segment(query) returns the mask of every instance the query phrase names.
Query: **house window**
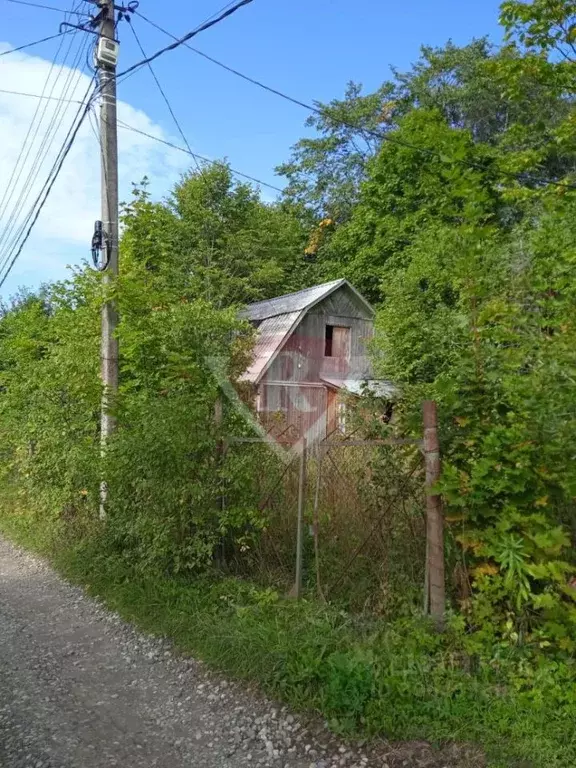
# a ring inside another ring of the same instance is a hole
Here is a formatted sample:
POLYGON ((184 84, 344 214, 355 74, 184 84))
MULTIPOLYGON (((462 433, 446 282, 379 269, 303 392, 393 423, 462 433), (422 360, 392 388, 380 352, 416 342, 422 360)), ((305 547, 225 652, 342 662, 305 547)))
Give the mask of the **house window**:
POLYGON ((261 391, 256 400, 256 408, 259 413, 266 413, 287 412, 289 407, 289 396, 287 391, 287 387, 280 385, 267 383, 262 386, 261 391))
POLYGON ((350 350, 350 328, 330 325, 326 325, 325 330, 325 357, 332 357, 349 359, 350 350))

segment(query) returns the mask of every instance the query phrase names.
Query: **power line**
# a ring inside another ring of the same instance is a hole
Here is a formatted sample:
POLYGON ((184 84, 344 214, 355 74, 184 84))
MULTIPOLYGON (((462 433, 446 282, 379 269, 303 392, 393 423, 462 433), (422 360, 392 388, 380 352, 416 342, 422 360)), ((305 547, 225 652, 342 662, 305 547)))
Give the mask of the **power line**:
POLYGON ((77 117, 80 115, 74 128, 70 130, 63 146, 40 193, 37 198, 35 203, 36 209, 33 215, 28 218, 30 222, 25 234, 9 263, 5 260, 4 272, 0 280, 0 288, 2 287, 27 242, 45 204, 63 166, 65 160, 90 109, 93 100, 98 90, 96 87, 93 91, 92 94, 88 96, 93 85, 93 79, 88 89, 86 103, 83 110, 78 110, 77 117))
MULTIPOLYGON (((5 243, 5 252, 9 253, 21 234, 25 223, 17 226, 18 213, 23 207, 31 192, 34 183, 42 167, 59 129, 62 124, 67 107, 60 100, 48 120, 48 124, 42 137, 26 179, 20 191, 18 198, 9 215, 7 226, 0 236, 0 243, 5 243), (15 226, 17 230, 12 237, 15 226)), ((24 171, 34 142, 47 112, 48 102, 44 102, 39 122, 36 126, 32 139, 14 183, 13 187, 9 184, 7 188, 10 192, 4 211, 11 201, 12 191, 17 190, 21 176, 24 171)), ((75 86, 79 84, 82 73, 76 70, 85 46, 86 42, 82 40, 75 55, 75 58, 65 78, 62 94, 66 98, 71 88, 75 76, 76 82, 75 86)), ((49 95, 53 94, 57 84, 64 71, 66 60, 72 49, 77 35, 74 35, 71 41, 59 71, 52 85, 49 95)), ((23 152, 41 104, 39 103, 17 162, 18 163, 23 152)), ((50 79, 50 71, 44 89, 44 93, 50 79)))
POLYGON ((94 88, 92 94, 89 93, 93 87, 94 78, 92 78, 84 97, 68 131, 64 139, 63 145, 57 154, 53 165, 39 193, 20 227, 18 234, 12 241, 10 249, 6 254, 0 267, 0 273, 8 263, 12 254, 13 254, 18 242, 33 216, 41 198, 48 185, 52 188, 53 184, 50 184, 51 177, 58 166, 63 153, 71 137, 76 135, 79 128, 74 130, 74 123, 82 113, 82 109, 86 104, 91 105, 92 101, 98 93, 98 88, 94 88))
POLYGON ((37 207, 27 230, 16 251, 9 262, 5 261, 4 273, 0 279, 0 288, 2 288, 12 269, 15 263, 21 254, 28 240, 44 206, 61 170, 64 162, 70 150, 87 112, 86 110, 78 124, 69 142, 63 149, 57 166, 54 166, 51 172, 51 177, 44 186, 40 196, 36 200, 37 207))
POLYGON ((73 30, 68 29, 53 35, 45 37, 41 39, 10 49, 6 51, 0 52, 0 57, 32 47, 40 44, 60 37, 64 35, 70 34, 73 30))
MULTIPOLYGON (((118 119, 118 125, 123 128, 146 137, 186 154, 191 155, 195 158, 203 162, 213 165, 218 165, 219 161, 212 160, 196 153, 153 135, 132 126, 118 119)), ((230 170, 234 175, 245 178, 258 184, 269 188, 279 192, 284 192, 281 188, 234 169, 230 167, 230 170)))
POLYGON ((24 97, 30 97, 30 98, 60 101, 66 103, 70 103, 81 104, 80 100, 70 99, 64 99, 60 97, 54 96, 48 96, 4 89, 0 89, 0 93, 19 96, 24 97))
MULTIPOLYGON (((147 61, 147 65, 154 80, 180 135, 189 153, 193 155, 190 145, 176 116, 165 92, 162 87, 151 63, 147 61)), ((136 40, 138 46, 145 59, 147 55, 143 47, 135 29, 131 22, 129 26, 136 40)), ((200 169, 196 160, 196 162, 199 171, 200 169)))
MULTIPOLYGON (((44 118, 48 106, 47 102, 38 102, 15 163, 9 180, 5 187, 0 206, 0 222, 11 202, 12 193, 16 193, 19 181, 39 130, 44 118), (32 136, 30 144, 27 150, 28 141, 32 136), (35 122, 40 113, 39 123, 35 122), (22 158, 24 158, 21 167, 20 165, 22 158)), ((58 57, 65 41, 61 37, 59 44, 51 63, 50 68, 42 89, 42 97, 45 94, 50 82, 58 57)), ((16 206, 12 209, 12 213, 8 218, 7 227, 0 235, 0 246, 13 228, 13 221, 24 190, 21 190, 16 206)), ((51 96, 59 76, 63 72, 64 63, 71 49, 74 38, 72 39, 49 94, 51 96)))
POLYGON ((150 63, 165 53, 175 49, 182 45, 200 33, 219 23, 237 11, 242 7, 254 1, 252 0, 241 0, 233 6, 219 15, 219 16, 212 20, 204 23, 181 38, 176 38, 174 43, 161 49, 151 56, 141 61, 136 63, 127 69, 117 75, 118 78, 124 76, 137 69, 145 65, 150 63))
POLYGON ((6 0, 6 2, 27 6, 33 7, 33 8, 49 10, 64 14, 70 14, 78 16, 84 16, 89 14, 80 12, 73 10, 69 10, 52 6, 30 2, 27 0, 6 0))
MULTIPOLYGON (((292 103, 310 111, 314 111, 321 113, 320 109, 296 98, 292 97, 245 74, 214 58, 194 47, 184 42, 185 47, 218 66, 250 83, 259 87, 292 103)), ((138 10, 134 12, 141 18, 159 31, 177 41, 177 37, 147 17, 138 10)))
MULTIPOLYGON (((130 127, 126 123, 118 122, 126 129, 133 130, 165 144, 171 147, 187 153, 194 159, 198 171, 202 171, 198 160, 209 163, 215 164, 215 161, 211 161, 193 152, 185 134, 178 120, 167 96, 160 82, 150 61, 146 61, 147 65, 159 91, 166 105, 180 135, 186 147, 186 149, 160 139, 151 135, 130 127)), ((262 182, 251 176, 229 169, 235 174, 251 180, 255 182, 269 187, 277 191, 283 191, 278 187, 262 182)), ((130 27, 143 57, 147 60, 147 55, 134 26, 130 22, 130 27)), ((228 3, 223 10, 232 4, 228 3)), ((217 15, 215 12, 211 18, 217 15)))
MULTIPOLYGON (((159 31, 182 44, 190 50, 223 69, 252 84, 287 101, 326 118, 326 112, 321 108, 289 95, 241 72, 238 70, 187 44, 188 36, 180 39, 145 16, 140 11, 134 10, 136 14, 159 31)), ((363 127, 362 132, 380 140, 393 144, 443 160, 442 154, 432 149, 419 146, 382 132, 363 127)), ((513 179, 518 182, 529 181, 539 184, 551 185, 566 189, 576 190, 576 184, 572 184, 522 173, 516 173, 497 169, 497 173, 501 176, 513 179)), ((473 161, 454 159, 450 158, 450 162, 483 171, 485 170, 484 166, 473 161)), ((357 130, 358 126, 351 122, 342 119, 329 117, 329 121, 357 130)))
MULTIPOLYGON (((193 159, 210 164, 218 164, 219 161, 209 159, 191 150, 188 143, 184 138, 187 148, 182 147, 136 128, 118 119, 118 125, 123 128, 144 136, 178 151, 190 155, 193 159)), ((0 89, 0 93, 6 93, 11 95, 15 95, 40 99, 49 99, 61 101, 67 103, 82 104, 82 101, 71 99, 61 99, 60 97, 40 96, 40 95, 0 89)), ((283 192, 282 188, 261 180, 257 178, 231 168, 230 169, 234 175, 248 179, 258 184, 274 190, 278 192, 283 192)))
MULTIPOLYGON (((18 217, 32 190, 39 173, 63 122, 66 111, 63 101, 60 101, 51 115, 46 129, 42 137, 26 179, 22 186, 17 200, 13 206, 5 229, 0 237, 0 242, 5 243, 4 248, 3 260, 6 264, 23 233, 34 207, 35 203, 27 217, 18 225, 18 217)), ((66 77, 62 92, 64 97, 79 84, 82 73, 76 70, 87 41, 82 40, 78 49, 71 67, 66 77)), ((35 139, 46 114, 48 104, 45 102, 40 118, 33 135, 31 144, 27 151, 13 188, 9 184, 10 194, 4 210, 11 203, 12 189, 17 190, 35 139)), ((52 95, 65 66, 65 62, 73 46, 75 34, 65 55, 58 74, 54 81, 49 95, 52 95)), ((38 107, 28 132, 28 138, 38 111, 38 107)), ((49 74, 44 90, 47 86, 50 78, 49 74)), ((24 151, 24 145, 20 154, 24 151)))
POLYGON ((234 1, 235 0, 230 0, 230 2, 229 2, 221 8, 209 16, 201 22, 202 24, 207 22, 223 12, 232 5, 233 5, 234 1))

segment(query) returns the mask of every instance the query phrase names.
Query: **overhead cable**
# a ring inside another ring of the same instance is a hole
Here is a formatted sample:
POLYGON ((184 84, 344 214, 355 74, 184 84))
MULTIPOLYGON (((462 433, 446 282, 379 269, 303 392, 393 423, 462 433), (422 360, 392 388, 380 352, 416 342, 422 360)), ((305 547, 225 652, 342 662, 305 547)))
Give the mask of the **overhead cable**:
MULTIPOLYGON (((191 148, 187 139, 163 88, 162 87, 151 63, 149 61, 147 65, 158 89, 166 105, 176 127, 190 154, 193 155, 191 148)), ((147 55, 132 23, 129 24, 129 25, 142 55, 146 58, 147 55)), ((196 162, 199 171, 200 169, 196 160, 196 162)), ((128 19, 130 21, 129 16, 128 19)))
POLYGON ((82 103, 78 100, 72 99, 64 99, 60 97, 56 96, 48 96, 5 89, 0 89, 0 93, 25 97, 33 98, 41 100, 46 100, 61 101, 65 103, 74 103, 78 104, 82 103))
POLYGON ((87 99, 86 103, 83 110, 79 110, 79 117, 74 128, 69 133, 66 141, 59 153, 54 165, 36 201, 36 207, 24 236, 9 262, 4 268, 0 281, 0 288, 2 287, 31 234, 33 229, 55 183, 63 166, 64 162, 72 147, 80 129, 90 109, 92 101, 98 89, 94 89, 87 99))
POLYGON ((21 5, 28 6, 39 9, 49 10, 64 14, 69 14, 79 16, 84 16, 89 14, 81 12, 74 10, 69 10, 62 8, 40 4, 26 0, 5 0, 8 2, 15 4, 21 5))
POLYGON ((35 41, 4 51, 0 52, 0 57, 20 51, 40 44, 63 36, 69 34, 74 30, 68 29, 53 35, 45 37, 35 41))
MULTIPOLYGON (((22 174, 48 107, 47 102, 39 101, 32 117, 8 182, 4 185, 4 191, 0 204, 0 223, 10 203, 12 196, 17 193, 19 180, 22 174), (30 138, 30 147, 27 146, 30 138)), ((44 83, 41 95, 44 96, 49 85, 58 57, 65 41, 61 38, 56 52, 51 62, 49 70, 44 83)), ((6 226, 0 234, 0 245, 13 229, 13 217, 18 208, 18 202, 13 210, 6 226)), ((73 44, 73 37, 64 56, 63 61, 53 83, 49 96, 53 94, 56 83, 63 70, 64 64, 73 44)), ((20 202, 23 192, 27 189, 25 184, 18 198, 20 202)))
MULTIPOLYGON (((19 194, 10 214, 8 224, 0 236, 0 243, 4 242, 4 254, 1 258, 6 258, 20 237, 25 226, 25 221, 18 226, 18 216, 31 192, 45 160, 63 122, 67 107, 60 100, 48 120, 48 124, 41 138, 40 143, 19 194)), ((82 57, 87 40, 82 40, 66 76, 62 91, 64 97, 75 90, 83 74, 77 67, 82 57)), ((10 187, 10 196, 18 187, 20 178, 26 167, 34 142, 47 111, 48 102, 44 102, 41 116, 34 132, 30 146, 27 151, 13 186, 10 187)), ((49 95, 52 95, 59 80, 64 71, 66 59, 72 47, 75 38, 73 38, 55 79, 49 95)))
MULTIPOLYGON (((327 116, 325 109, 296 98, 243 73, 238 70, 187 44, 188 37, 180 39, 136 10, 135 13, 154 27, 200 56, 240 78, 262 89, 287 101, 319 115, 333 123, 354 129, 359 129, 353 122, 338 118, 327 116)), ((444 154, 429 148, 416 145, 386 133, 363 127, 362 132, 382 141, 397 145, 444 161, 444 154)), ((576 190, 576 184, 558 181, 553 179, 539 177, 524 173, 516 173, 495 168, 497 175, 513 179, 519 183, 526 182, 556 186, 565 189, 576 190)), ((472 160, 449 158, 449 162, 483 171, 487 170, 483 165, 472 160)))
MULTIPOLYGON (((218 164, 218 160, 212 160, 192 151, 187 143, 188 148, 182 147, 136 128, 118 119, 118 125, 125 129, 139 134, 178 151, 190 155, 195 159, 208 164, 218 164)), ((57 97, 40 96, 40 95, 0 89, 0 93, 5 93, 13 95, 28 97, 39 99, 50 99, 62 101, 66 103, 82 104, 82 101, 71 99, 61 99, 57 97)), ((231 172, 235 175, 252 181, 258 184, 274 190, 281 193, 283 189, 279 187, 247 174, 234 169, 230 167, 231 172)))
POLYGON ((252 0, 241 0, 214 19, 204 23, 181 38, 176 38, 174 43, 163 48, 144 60, 137 62, 116 76, 122 77, 143 66, 150 63, 167 52, 175 49, 184 44, 190 39, 204 31, 219 23, 237 11, 242 7, 254 1, 252 0))
POLYGON ((207 22, 215 17, 219 15, 233 5, 235 0, 230 0, 230 2, 229 2, 221 8, 206 18, 201 22, 202 24, 207 22))
MULTIPOLYGON (((218 165, 219 161, 210 159, 196 153, 153 135, 136 128, 118 119, 118 126, 136 133, 186 154, 191 155, 195 158, 203 162, 214 165, 218 165)), ((281 188, 234 169, 234 167, 229 169, 234 175, 245 178, 258 184, 280 192, 284 191, 281 188)))

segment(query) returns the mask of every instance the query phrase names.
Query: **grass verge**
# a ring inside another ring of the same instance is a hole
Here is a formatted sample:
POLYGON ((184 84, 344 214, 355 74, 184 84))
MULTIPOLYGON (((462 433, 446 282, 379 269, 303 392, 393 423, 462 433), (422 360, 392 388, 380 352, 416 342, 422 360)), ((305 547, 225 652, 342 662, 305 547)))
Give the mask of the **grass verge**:
POLYGON ((426 739, 436 743, 448 741, 479 743, 486 750, 487 764, 493 768, 520 766, 527 768, 572 768, 576 763, 576 701, 573 668, 550 660, 536 668, 512 657, 479 664, 473 675, 463 669, 460 638, 454 629, 439 637, 424 623, 414 620, 389 625, 360 623, 345 614, 313 602, 284 601, 275 592, 236 580, 214 577, 192 581, 143 572, 125 562, 120 554, 103 551, 98 539, 75 540, 54 528, 47 530, 25 517, 0 512, 0 530, 15 542, 44 555, 69 579, 84 586, 90 593, 103 599, 110 608, 150 633, 171 637, 181 650, 193 653, 231 676, 257 682, 265 691, 299 709, 319 711, 339 733, 367 736, 383 735, 392 740, 426 739))

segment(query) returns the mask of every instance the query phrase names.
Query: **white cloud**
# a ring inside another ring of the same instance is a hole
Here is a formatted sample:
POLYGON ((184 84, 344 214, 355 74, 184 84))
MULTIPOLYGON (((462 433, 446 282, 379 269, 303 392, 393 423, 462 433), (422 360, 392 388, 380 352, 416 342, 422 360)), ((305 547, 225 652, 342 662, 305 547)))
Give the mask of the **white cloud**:
MULTIPOLYGON (((29 240, 6 285, 9 290, 22 283, 34 283, 63 276, 66 263, 78 263, 89 254, 94 221, 100 217, 100 149, 90 123, 85 120, 29 240)), ((55 100, 40 100, 0 92, 0 264, 6 247, 20 226, 47 177, 79 106, 75 103, 65 104, 55 100), (17 179, 11 175, 35 114, 39 128, 28 136, 25 151, 31 150, 17 179), (42 138, 48 135, 54 136, 49 149, 42 149, 42 138)), ((119 128, 119 165, 120 199, 129 199, 132 182, 138 182, 146 175, 150 178, 152 191, 156 196, 165 193, 188 164, 186 155, 136 133, 119 128)), ((77 69, 57 66, 51 70, 51 61, 21 53, 0 57, 0 87, 15 91, 82 100, 90 84, 90 77, 77 69)), ((162 139, 171 140, 146 113, 120 100, 118 104, 118 119, 134 127, 162 139)), ((0 42, 0 51, 10 49, 9 45, 0 42)), ((84 55, 79 52, 78 63, 83 65, 84 55)))

